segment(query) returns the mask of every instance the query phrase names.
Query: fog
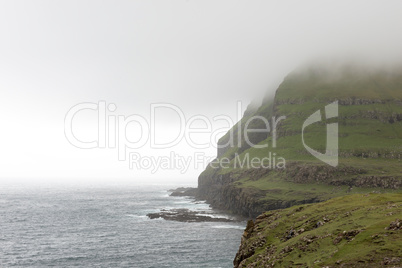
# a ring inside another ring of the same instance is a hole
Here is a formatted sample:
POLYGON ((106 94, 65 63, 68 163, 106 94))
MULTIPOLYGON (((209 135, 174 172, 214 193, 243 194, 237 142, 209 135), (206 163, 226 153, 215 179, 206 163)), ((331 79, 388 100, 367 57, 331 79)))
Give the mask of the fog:
MULTIPOLYGON (((116 132, 111 121, 98 125, 99 109, 88 109, 76 114, 72 122, 77 139, 86 142, 97 141, 97 148, 77 149, 65 135, 66 119, 70 109, 81 103, 105 104, 105 118, 117 121, 122 116, 124 130, 131 140, 141 140, 145 125, 136 121, 125 125, 123 121, 131 115, 143 118, 147 125, 151 120, 151 104, 164 103, 173 106, 157 109, 154 132, 159 143, 167 143, 174 140, 180 131, 180 111, 187 122, 192 116, 200 115, 211 120, 211 129, 207 133, 193 134, 194 144, 211 143, 203 148, 196 148, 185 139, 167 148, 154 148, 149 140, 137 148, 120 147, 144 157, 165 157, 171 159, 172 152, 179 157, 188 158, 199 152, 212 158, 217 154, 210 137, 213 131, 223 130, 215 136, 220 137, 231 123, 235 123, 250 102, 274 91, 287 74, 307 62, 331 58, 359 59, 376 64, 395 64, 402 58, 402 1, 163 1, 50 1, 0 1, 0 164, 0 179, 4 181, 19 179, 27 181, 56 180, 96 181, 102 179, 121 179, 148 182, 174 181, 195 184, 206 163, 191 164, 185 170, 176 163, 165 164, 165 168, 129 168, 129 159, 119 161, 119 149, 113 147, 112 137, 116 132), (226 120, 214 121, 214 116, 225 116, 226 120), (106 134, 98 134, 100 125, 106 134)), ((207 128, 206 120, 195 120, 194 127, 207 128)))

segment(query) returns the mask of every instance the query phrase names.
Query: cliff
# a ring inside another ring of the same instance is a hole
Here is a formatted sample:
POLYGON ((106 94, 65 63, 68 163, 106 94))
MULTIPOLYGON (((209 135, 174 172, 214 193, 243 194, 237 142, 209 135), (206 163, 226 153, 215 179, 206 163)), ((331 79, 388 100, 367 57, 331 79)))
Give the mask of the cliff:
POLYGON ((265 99, 259 107, 252 106, 245 112, 244 117, 219 141, 218 158, 198 177, 198 197, 206 200, 214 207, 252 218, 268 210, 281 209, 296 205, 324 201, 336 197, 358 193, 379 192, 401 192, 402 170, 402 70, 368 69, 353 65, 342 65, 335 67, 314 66, 297 70, 288 75, 277 89, 274 97, 265 99), (337 127, 338 152, 334 153, 327 148, 328 126, 335 123, 337 127), (308 151, 307 147, 321 155, 338 156, 337 165, 330 165, 318 159, 308 151), (337 105, 337 113, 329 119, 327 106, 332 103, 337 105), (306 126, 306 120, 316 112, 320 120, 306 126))

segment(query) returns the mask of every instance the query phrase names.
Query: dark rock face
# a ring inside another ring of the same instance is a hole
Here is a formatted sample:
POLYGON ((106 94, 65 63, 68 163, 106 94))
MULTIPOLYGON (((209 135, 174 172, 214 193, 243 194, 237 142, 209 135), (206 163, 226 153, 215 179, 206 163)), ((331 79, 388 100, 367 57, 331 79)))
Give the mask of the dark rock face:
POLYGON ((193 211, 186 209, 173 209, 171 210, 161 210, 160 212, 156 213, 150 213, 146 215, 151 219, 163 218, 163 219, 167 220, 183 222, 233 222, 234 220, 226 218, 218 217, 213 217, 205 215, 201 215, 207 213, 204 211, 193 211))
POLYGON ((254 188, 238 188, 234 183, 239 177, 248 176, 256 179, 265 175, 272 170, 266 169, 250 169, 252 170, 247 170, 240 174, 217 174, 207 175, 201 174, 199 178, 199 185, 197 198, 206 200, 213 208, 231 212, 238 215, 248 218, 255 218, 262 213, 269 210, 281 209, 300 204, 312 203, 321 201, 314 197, 299 201, 293 200, 261 200, 266 195, 266 191, 261 190, 254 188))
POLYGON ((287 163, 287 169, 274 171, 267 169, 259 169, 247 170, 241 173, 213 174, 201 174, 199 178, 199 187, 196 197, 207 201, 214 208, 231 212, 249 218, 255 218, 262 213, 269 210, 281 209, 296 205, 319 202, 321 200, 315 197, 307 198, 301 201, 283 200, 267 200, 261 201, 266 194, 266 191, 254 188, 242 188, 236 186, 235 181, 242 177, 246 176, 258 180, 258 178, 265 176, 270 172, 278 172, 278 177, 281 177, 285 181, 303 184, 304 183, 323 183, 328 185, 339 186, 346 185, 350 187, 375 187, 381 189, 400 189, 402 186, 402 181, 400 177, 388 176, 381 176, 365 175, 366 171, 361 169, 350 167, 339 167, 335 168, 321 165, 317 166, 305 165, 297 163, 287 163), (351 176, 349 180, 344 179, 344 175, 351 176))
MULTIPOLYGON (((257 224, 265 220, 266 215, 260 215, 257 219, 257 221, 250 220, 247 222, 247 226, 243 234, 241 239, 241 243, 238 251, 233 262, 234 267, 243 267, 244 263, 247 259, 255 254, 256 248, 264 246, 266 243, 266 238, 261 234, 256 234, 259 230, 257 224), (255 237, 254 242, 246 246, 247 242, 251 237, 255 237)), ((269 250, 267 247, 267 251, 269 250)))
POLYGON ((257 190, 250 189, 236 188, 232 183, 234 180, 229 173, 224 175, 222 175, 203 177, 202 174, 199 178, 199 185, 198 198, 205 199, 214 208, 232 212, 233 213, 247 217, 255 217, 265 210, 259 206, 257 198, 262 194, 257 190))

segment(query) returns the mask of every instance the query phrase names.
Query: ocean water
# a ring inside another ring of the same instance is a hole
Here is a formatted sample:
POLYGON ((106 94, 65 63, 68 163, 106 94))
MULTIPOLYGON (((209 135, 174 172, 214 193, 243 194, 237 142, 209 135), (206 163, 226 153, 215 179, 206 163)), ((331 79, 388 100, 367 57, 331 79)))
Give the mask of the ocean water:
POLYGON ((149 220, 146 213, 157 212, 161 209, 182 208, 211 211, 206 203, 195 203, 191 198, 177 197, 169 197, 167 191, 171 186, 121 184, 87 185, 29 185, 8 183, 0 185, 0 267, 198 267, 233 267, 232 262, 239 245, 241 236, 245 226, 244 222, 227 223, 221 222, 184 223, 159 219, 149 220))

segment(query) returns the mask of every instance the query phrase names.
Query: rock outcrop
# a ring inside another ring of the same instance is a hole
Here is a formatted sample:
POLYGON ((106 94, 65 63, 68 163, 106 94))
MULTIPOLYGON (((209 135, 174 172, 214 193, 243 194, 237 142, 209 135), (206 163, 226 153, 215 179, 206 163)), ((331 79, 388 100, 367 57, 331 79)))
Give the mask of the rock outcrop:
POLYGON ((178 209, 164 210, 164 209, 159 212, 155 213, 150 213, 146 215, 151 219, 155 219, 162 218, 166 220, 184 222, 231 222, 235 220, 221 217, 212 217, 204 214, 208 214, 204 211, 192 211, 188 209, 178 209))

